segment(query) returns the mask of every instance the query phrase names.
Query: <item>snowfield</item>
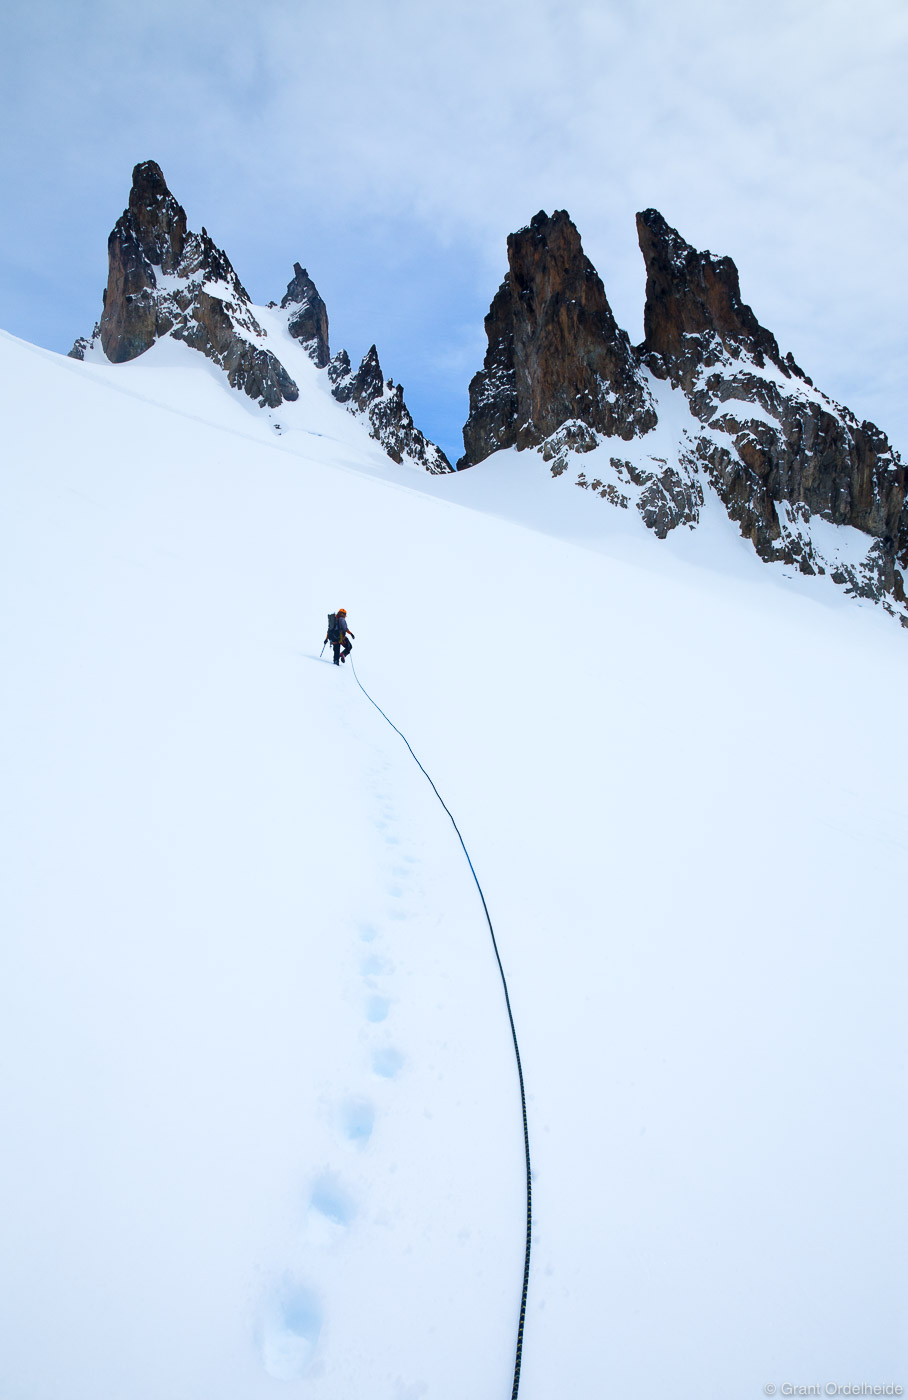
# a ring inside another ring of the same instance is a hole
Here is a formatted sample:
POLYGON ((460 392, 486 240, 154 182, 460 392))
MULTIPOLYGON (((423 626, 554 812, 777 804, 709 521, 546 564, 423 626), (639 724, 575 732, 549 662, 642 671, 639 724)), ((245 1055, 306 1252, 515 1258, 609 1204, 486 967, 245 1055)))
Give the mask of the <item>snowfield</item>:
POLYGON ((481 904, 450 823, 404 746, 343 670, 319 658, 327 611, 347 606, 359 678, 412 744, 459 823, 488 901, 510 988, 527 1085, 534 1186, 534 1242, 520 1397, 758 1398, 767 1384, 907 1384, 905 909, 908 780, 903 729, 908 639, 895 621, 828 582, 760 563, 719 509, 664 541, 529 453, 504 452, 460 476, 432 477, 391 464, 294 342, 280 348, 301 399, 263 414, 188 346, 166 341, 127 365, 72 361, 0 335, 3 827, 0 992, 0 1395, 3 1400, 354 1400, 505 1400, 510 1393, 524 1248, 524 1158, 517 1077, 502 992, 481 904))

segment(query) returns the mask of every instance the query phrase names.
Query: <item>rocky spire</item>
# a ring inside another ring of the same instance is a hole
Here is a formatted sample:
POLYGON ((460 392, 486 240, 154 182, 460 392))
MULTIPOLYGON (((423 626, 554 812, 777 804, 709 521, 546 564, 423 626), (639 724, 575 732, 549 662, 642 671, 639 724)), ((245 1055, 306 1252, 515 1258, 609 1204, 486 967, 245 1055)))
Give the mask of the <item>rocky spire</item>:
POLYGON ((318 367, 323 368, 328 365, 330 358, 327 309, 312 280, 298 262, 294 264, 294 275, 280 304, 282 309, 290 309, 288 328, 291 335, 302 343, 318 367))
MULTIPOLYGON (((164 334, 186 342, 224 369, 231 385, 271 408, 298 397, 298 387, 277 358, 265 345, 266 334, 252 313, 250 301, 226 254, 216 246, 203 227, 199 235, 188 231, 185 211, 170 192, 160 167, 151 160, 135 166, 128 205, 108 239, 109 273, 99 331, 102 350, 116 364, 138 357, 164 334)), ((86 345, 78 341, 72 353, 81 358, 86 345)))
POLYGON ((364 357, 356 373, 352 373, 349 357, 345 350, 340 351, 329 368, 329 377, 333 385, 332 392, 335 399, 344 404, 350 406, 352 411, 366 412, 371 405, 384 395, 384 380, 376 347, 374 343, 364 357))
POLYGON ((881 431, 820 392, 742 299, 737 268, 731 259, 696 250, 653 208, 636 216, 646 271, 645 341, 635 349, 615 323, 601 281, 583 252, 578 232, 566 213, 540 214, 508 241, 508 272, 485 319, 488 347, 483 368, 470 384, 470 415, 464 430, 465 455, 458 467, 476 464, 501 447, 539 448, 554 477, 569 471, 579 487, 624 509, 634 503, 645 523, 661 537, 682 526, 696 529, 710 484, 743 534, 766 561, 791 563, 806 573, 827 572, 855 593, 900 606, 905 601, 901 569, 908 567, 908 510, 904 467, 881 431), (838 542, 817 522, 852 527, 868 539, 864 550, 838 542), (656 435, 656 399, 672 413, 656 435), (577 454, 589 454, 578 471, 577 454))
POLYGON ((155 292, 157 281, 155 266, 164 274, 173 273, 183 255, 187 226, 185 212, 169 192, 159 165, 150 161, 135 166, 128 205, 113 229, 108 240, 109 274, 100 326, 101 344, 107 358, 116 363, 133 359, 149 348, 158 334, 155 292))
POLYGON ((365 418, 369 425, 371 435, 396 463, 406 460, 432 474, 443 474, 454 471, 445 454, 416 427, 404 400, 403 386, 384 380, 376 346, 372 345, 354 374, 346 350, 341 350, 328 367, 333 396, 351 412, 365 418))
POLYGON ((464 430, 465 455, 459 466, 468 466, 505 447, 525 448, 540 444, 564 424, 575 420, 596 432, 628 440, 654 426, 657 418, 626 333, 616 325, 599 275, 584 254, 577 229, 564 210, 550 216, 540 211, 527 227, 508 237, 508 272, 484 321, 489 344, 483 367, 470 384, 470 415, 464 430))
POLYGON ((735 359, 745 352, 761 368, 767 360, 779 367, 787 377, 792 368, 798 370, 791 358, 784 364, 775 337, 759 323, 751 308, 741 300, 738 271, 732 259, 694 250, 655 208, 636 215, 638 237, 646 268, 646 299, 644 312, 645 350, 661 357, 674 375, 687 380, 705 365, 712 365, 723 351, 735 359))
POLYGON ((683 389, 694 417, 709 428, 697 440, 696 452, 728 511, 764 559, 793 562, 806 572, 818 571, 799 527, 815 516, 833 524, 851 526, 875 539, 873 578, 847 580, 857 592, 902 594, 902 581, 895 568, 898 555, 908 553, 908 538, 901 533, 906 472, 884 435, 873 423, 860 423, 850 411, 817 390, 789 353, 783 359, 776 340, 741 299, 737 268, 731 259, 695 250, 652 208, 637 215, 637 229, 647 271, 643 356, 655 374, 683 389))
MULTIPOLYGON (((109 360, 119 363, 139 356, 167 334, 200 351, 226 372, 230 384, 269 408, 299 397, 298 386, 267 342, 267 336, 226 254, 216 246, 203 227, 199 235, 188 230, 186 213, 169 190, 159 165, 149 160, 135 167, 128 205, 109 238, 109 275, 102 318, 91 338, 79 337, 70 353, 76 360, 98 354, 97 344, 109 360)), ((306 269, 298 263, 281 303, 288 328, 320 369, 328 368, 334 397, 367 423, 369 431, 391 458, 438 474, 453 470, 443 452, 416 428, 400 387, 384 380, 374 345, 354 375, 345 351, 330 361, 327 309, 306 269)))

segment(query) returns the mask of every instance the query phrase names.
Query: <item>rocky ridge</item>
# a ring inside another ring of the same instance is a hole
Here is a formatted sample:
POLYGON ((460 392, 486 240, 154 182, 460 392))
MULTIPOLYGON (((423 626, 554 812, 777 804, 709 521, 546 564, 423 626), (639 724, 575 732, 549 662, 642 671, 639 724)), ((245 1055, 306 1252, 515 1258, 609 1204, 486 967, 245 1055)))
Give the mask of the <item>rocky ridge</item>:
POLYGON ((900 518, 905 496, 905 470, 882 432, 818 391, 790 353, 782 358, 776 341, 741 300, 737 270, 732 260, 693 250, 654 209, 638 215, 638 232, 647 272, 643 357, 655 374, 683 390, 693 416, 711 432, 699 432, 695 451, 730 515, 763 558, 795 563, 805 573, 822 572, 825 566, 811 540, 810 519, 815 516, 834 525, 851 526, 873 540, 864 569, 840 578, 862 596, 903 598, 902 578, 896 567, 900 518))
POLYGON ((382 444, 391 459, 401 464, 405 457, 435 475, 448 473, 454 470, 444 453, 418 430, 406 405, 402 386, 384 380, 376 348, 374 344, 364 357, 357 371, 353 373, 347 352, 342 350, 329 364, 328 371, 334 397, 351 411, 367 418, 373 437, 382 444))
POLYGON ((472 380, 462 470, 503 447, 537 448, 555 477, 570 472, 578 486, 621 508, 634 508, 661 539, 680 526, 695 528, 711 491, 763 560, 792 564, 805 573, 827 573, 848 589, 908 618, 901 569, 908 565, 908 523, 904 467, 883 433, 822 393, 741 299, 737 268, 731 259, 695 250, 652 208, 636 216, 647 277, 643 343, 635 348, 614 322, 600 282, 566 213, 538 214, 527 228, 508 238, 509 271, 485 319, 489 345, 483 368, 472 380), (845 535, 828 527, 848 526, 858 534, 845 535))
MULTIPOLYGON (((459 468, 471 467, 502 448, 536 449, 553 473, 623 510, 632 508, 661 539, 680 527, 697 528, 705 506, 716 500, 763 560, 795 566, 806 574, 827 573, 854 594, 878 600, 908 621, 902 570, 908 568, 908 515, 904 466, 882 432, 821 392, 742 300, 734 261, 695 249, 653 208, 636 216, 647 277, 643 343, 635 347, 615 321, 604 288, 566 211, 539 215, 508 239, 508 270, 485 319, 488 347, 482 368, 470 382, 470 409, 459 468)), ((306 269, 298 263, 279 307, 254 308, 228 257, 206 233, 193 234, 159 167, 149 160, 135 167, 128 205, 108 241, 109 273, 100 322, 69 353, 79 359, 101 355, 116 364, 132 360, 164 336, 183 341, 222 368, 230 384, 269 410, 298 399, 302 366, 290 344, 295 340, 318 371, 325 372, 334 398, 359 419, 392 460, 438 474, 453 470, 445 455, 415 427, 400 385, 385 379, 374 344, 355 372, 344 350, 331 358, 327 309, 306 269)))
MULTIPOLYGON (((143 354, 158 339, 167 334, 196 348, 226 371, 230 385, 271 408, 298 397, 298 387, 276 356, 264 346, 265 333, 253 314, 251 302, 225 253, 215 245, 203 227, 201 234, 189 233, 185 211, 169 191, 160 166, 150 160, 135 167, 128 205, 108 239, 109 276, 103 299, 103 310, 97 332, 104 355, 113 363, 123 363, 143 354)), ((78 340, 70 353, 82 359, 88 346, 78 340)))
MULTIPOLYGON (((142 354, 165 335, 184 342, 225 370, 229 384, 270 410, 299 398, 299 388, 268 336, 226 254, 214 244, 204 227, 199 235, 188 230, 186 213, 168 188, 160 167, 151 160, 135 166, 128 205, 108 239, 109 271, 101 318, 91 337, 79 337, 69 354, 80 360, 98 348, 113 363, 124 363, 142 354)), ((356 386, 347 393, 345 377, 335 372, 331 379, 333 395, 364 422, 370 434, 396 463, 405 462, 437 474, 453 470, 442 452, 415 427, 399 385, 383 382, 374 345, 359 370, 356 386)), ((298 262, 280 305, 290 337, 299 342, 318 369, 327 370, 330 362, 327 309, 307 271, 298 262)))

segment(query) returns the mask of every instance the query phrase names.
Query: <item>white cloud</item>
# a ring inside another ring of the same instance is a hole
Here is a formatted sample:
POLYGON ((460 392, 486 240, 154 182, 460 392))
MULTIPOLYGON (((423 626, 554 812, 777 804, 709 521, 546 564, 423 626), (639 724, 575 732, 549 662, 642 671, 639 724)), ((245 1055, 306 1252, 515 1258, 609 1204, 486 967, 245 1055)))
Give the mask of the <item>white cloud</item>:
POLYGON ((443 9, 417 0, 340 0, 329 7, 306 0, 262 0, 258 5, 164 0, 147 14, 114 0, 79 5, 39 1, 16 19, 10 45, 18 149, 10 157, 8 182, 27 193, 7 253, 40 269, 55 236, 80 241, 72 221, 81 217, 96 241, 122 207, 132 162, 155 155, 191 216, 223 241, 248 281, 309 242, 341 262, 347 235, 350 279, 372 225, 376 256, 407 302, 407 285, 456 263, 473 282, 479 319, 505 268, 505 235, 542 207, 569 209, 604 280, 618 318, 634 336, 641 334, 643 275, 632 222, 636 209, 656 204, 690 241, 736 258, 746 300, 824 387, 876 418, 908 449, 908 413, 892 389, 908 368, 904 331, 908 294, 896 270, 905 261, 907 11, 892 0, 868 0, 860 9, 836 0, 693 0, 681 7, 673 0, 462 0, 443 9))

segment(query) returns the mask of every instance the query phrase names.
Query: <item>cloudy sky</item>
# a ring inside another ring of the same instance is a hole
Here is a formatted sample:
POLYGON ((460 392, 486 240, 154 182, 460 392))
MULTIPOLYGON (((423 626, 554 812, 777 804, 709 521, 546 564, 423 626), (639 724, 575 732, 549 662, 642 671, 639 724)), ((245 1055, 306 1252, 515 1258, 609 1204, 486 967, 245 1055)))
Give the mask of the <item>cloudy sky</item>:
POLYGON ((0 326, 60 351, 97 320, 106 272, 106 236, 126 203, 133 164, 155 158, 196 229, 203 224, 227 252, 255 301, 281 296, 297 259, 307 267, 328 304, 332 345, 359 357, 374 339, 386 374, 403 382, 417 422, 453 456, 459 454, 469 379, 485 351, 482 318, 506 268, 505 236, 541 209, 567 208, 604 280, 615 315, 634 340, 642 338, 643 271, 634 231, 634 212, 653 205, 693 244, 736 259, 745 299, 821 387, 882 426, 908 455, 908 294, 904 272, 908 251, 908 3, 904 0, 580 0, 255 0, 159 0, 147 8, 125 0, 22 0, 6 12, 0 59, 3 143, 0 326))

